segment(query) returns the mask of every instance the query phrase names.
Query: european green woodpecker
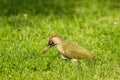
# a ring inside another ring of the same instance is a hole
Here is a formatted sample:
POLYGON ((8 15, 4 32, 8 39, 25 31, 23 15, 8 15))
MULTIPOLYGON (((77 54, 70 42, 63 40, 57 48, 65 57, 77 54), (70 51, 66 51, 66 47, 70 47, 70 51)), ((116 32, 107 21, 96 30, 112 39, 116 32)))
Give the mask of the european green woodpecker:
POLYGON ((95 55, 91 52, 82 47, 75 43, 69 42, 65 40, 59 36, 53 36, 49 39, 47 47, 44 49, 44 53, 45 52, 50 48, 54 46, 56 46, 58 50, 62 55, 64 58, 73 59, 78 59, 76 60, 84 59, 93 58, 94 56, 95 55))

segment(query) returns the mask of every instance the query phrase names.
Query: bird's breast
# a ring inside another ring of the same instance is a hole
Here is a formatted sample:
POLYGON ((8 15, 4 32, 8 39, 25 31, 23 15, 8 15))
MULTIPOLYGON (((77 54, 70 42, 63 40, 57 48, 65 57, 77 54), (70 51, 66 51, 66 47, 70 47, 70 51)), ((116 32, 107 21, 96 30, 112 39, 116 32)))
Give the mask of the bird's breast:
POLYGON ((60 53, 64 54, 64 50, 63 50, 62 46, 57 46, 57 48, 60 53))

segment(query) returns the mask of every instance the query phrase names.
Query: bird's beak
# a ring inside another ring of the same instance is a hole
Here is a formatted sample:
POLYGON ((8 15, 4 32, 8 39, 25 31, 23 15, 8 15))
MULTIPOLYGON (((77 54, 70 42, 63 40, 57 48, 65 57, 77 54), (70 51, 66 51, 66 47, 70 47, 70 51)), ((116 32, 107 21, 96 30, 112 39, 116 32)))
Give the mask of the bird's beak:
POLYGON ((43 51, 44 54, 51 46, 49 44, 43 51))

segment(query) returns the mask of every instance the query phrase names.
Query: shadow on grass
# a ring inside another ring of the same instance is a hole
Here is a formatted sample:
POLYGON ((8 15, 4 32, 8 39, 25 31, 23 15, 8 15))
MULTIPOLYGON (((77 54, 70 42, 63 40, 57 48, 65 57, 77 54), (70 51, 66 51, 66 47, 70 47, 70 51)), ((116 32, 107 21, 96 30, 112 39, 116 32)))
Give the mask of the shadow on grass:
MULTIPOLYGON (((106 0, 108 1, 100 0, 90 0, 92 1, 84 0, 0 0, 0 16, 5 16, 4 18, 0 19, 0 23, 1 22, 0 26, 6 26, 8 25, 17 27, 22 25, 23 26, 34 26, 34 21, 33 23, 30 18, 26 19, 24 14, 33 15, 31 16, 42 15, 44 19, 47 16, 51 15, 56 17, 57 16, 58 18, 62 16, 62 18, 70 18, 68 19, 72 20, 74 15, 84 19, 87 16, 92 14, 92 16, 104 15, 105 15, 105 12, 107 16, 107 11, 105 10, 112 11, 111 9, 117 9, 116 11, 120 9, 120 1, 118 0, 106 0), (22 18, 21 16, 15 17, 20 14, 23 14, 22 18), (106 7, 104 11, 103 8, 103 7, 106 7), (7 17, 11 16, 10 17, 10 18, 7 17), (6 24, 7 23, 9 24, 6 24)), ((37 24, 39 25, 41 24, 39 23, 37 24)), ((37 23, 37 22, 35 23, 36 25, 37 23)), ((41 21, 37 21, 39 22, 41 21)))
POLYGON ((34 15, 40 14, 41 15, 45 15, 54 14, 58 15, 65 14, 73 14, 75 13, 74 9, 75 5, 76 4, 72 3, 76 1, 68 0, 58 0, 60 1, 56 0, 46 0, 48 1, 44 0, 21 0, 23 1, 19 0, 1 0, 0 3, 0 10, 1 8, 0 13, 0 15, 7 16, 21 14, 19 13, 23 14, 21 13, 26 13, 34 15))
MULTIPOLYGON (((110 6, 106 4, 111 4, 115 2, 115 3, 119 3, 120 2, 119 0, 106 0, 108 1, 100 0, 90 0, 92 1, 84 0, 79 0, 81 1, 75 0, 77 1, 73 0, 0 0, 0 15, 7 16, 21 14, 19 13, 23 14, 22 13, 24 14, 25 13, 33 15, 38 15, 36 14, 45 15, 53 14, 58 15, 72 15, 76 13, 76 6, 79 6, 78 9, 79 7, 79 11, 84 8, 88 7, 88 10, 90 5, 94 5, 94 3, 97 4, 95 3, 99 4, 103 4, 105 6, 110 6)), ((112 7, 114 8, 120 8, 120 5, 119 4, 114 6, 112 7)))

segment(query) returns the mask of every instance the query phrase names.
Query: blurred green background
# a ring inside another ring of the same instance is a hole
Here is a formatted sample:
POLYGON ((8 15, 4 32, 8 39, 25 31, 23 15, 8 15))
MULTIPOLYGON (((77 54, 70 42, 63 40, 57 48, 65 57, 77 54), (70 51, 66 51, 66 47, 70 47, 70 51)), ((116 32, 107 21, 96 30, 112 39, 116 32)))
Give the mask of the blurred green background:
POLYGON ((18 0, 0 0, 0 80, 57 80, 120 80, 120 0, 58 0, 22 0, 24 1, 18 0), (55 47, 44 54, 43 55, 42 51, 46 46, 49 39, 52 35, 57 35, 62 37, 66 40, 76 42, 87 49, 93 52, 99 60, 95 64, 91 61, 87 60, 80 60, 77 64, 72 64, 70 60, 64 61, 66 60, 61 59, 60 54, 55 47))

